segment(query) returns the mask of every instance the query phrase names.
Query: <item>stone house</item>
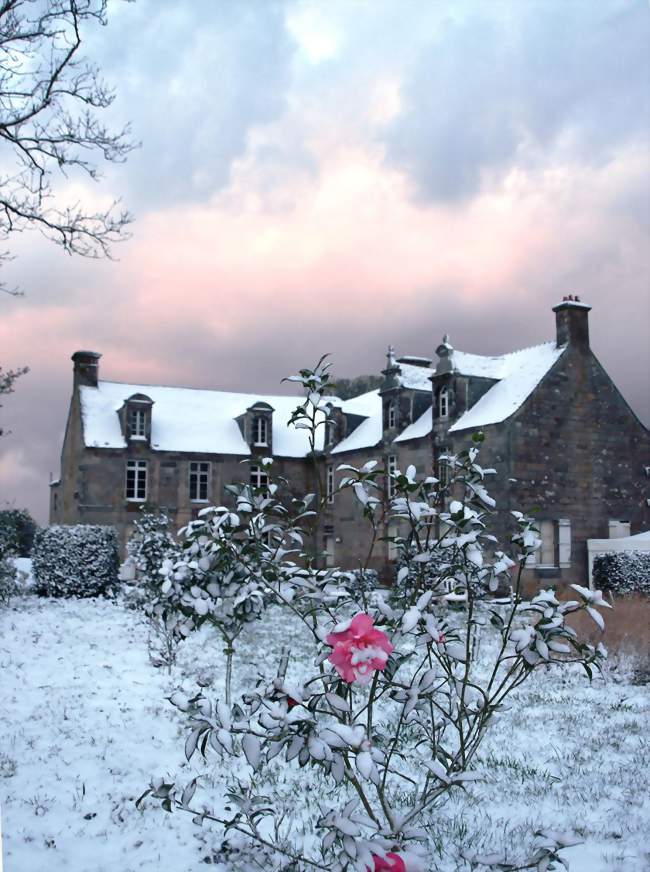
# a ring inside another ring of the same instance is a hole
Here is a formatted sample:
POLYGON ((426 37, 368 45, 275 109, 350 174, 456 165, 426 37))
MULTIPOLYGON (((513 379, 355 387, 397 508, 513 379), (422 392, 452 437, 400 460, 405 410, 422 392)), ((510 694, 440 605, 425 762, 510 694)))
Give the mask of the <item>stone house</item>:
MULTIPOLYGON (((650 433, 634 414, 596 358, 589 345, 588 316, 590 306, 568 297, 555 307, 556 337, 545 344, 497 356, 484 356, 456 350, 446 335, 436 350, 437 361, 389 352, 381 388, 348 400, 333 398, 315 458, 311 456, 305 432, 286 427, 297 398, 126 384, 98 380, 98 353, 75 352, 73 392, 62 453, 60 480, 51 484, 51 522, 115 524, 123 540, 144 501, 164 509, 180 528, 205 505, 225 501, 223 486, 249 475, 253 483, 264 484, 264 469, 255 459, 273 455, 276 470, 289 479, 298 494, 315 490, 317 474, 327 498, 318 539, 324 562, 354 569, 367 561, 371 535, 351 490, 337 492, 341 464, 359 465, 376 458, 390 471, 413 464, 422 475, 438 471, 440 456, 467 448, 475 431, 484 432, 481 465, 498 470, 488 485, 499 509, 496 534, 506 542, 512 508, 530 512, 538 519, 543 546, 526 572, 530 580, 587 581, 587 539, 642 532, 650 528, 650 433), (252 462, 248 471, 239 464, 246 459, 252 462)), ((389 539, 377 542, 367 564, 389 579, 393 555, 389 539)))

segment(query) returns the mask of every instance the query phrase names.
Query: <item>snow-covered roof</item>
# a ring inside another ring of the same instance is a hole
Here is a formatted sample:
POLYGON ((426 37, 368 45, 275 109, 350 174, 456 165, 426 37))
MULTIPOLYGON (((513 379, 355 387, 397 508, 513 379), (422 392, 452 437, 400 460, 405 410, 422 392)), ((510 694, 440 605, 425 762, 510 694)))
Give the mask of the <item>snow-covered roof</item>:
POLYGON ((381 441, 383 434, 383 423, 382 400, 378 389, 340 403, 342 411, 348 414, 360 415, 366 418, 352 432, 332 449, 332 454, 336 454, 375 446, 381 441))
POLYGON ((404 388, 431 392, 431 383, 430 378, 433 373, 429 366, 416 365, 398 361, 397 364, 400 370, 400 374, 399 379, 401 384, 404 388))
MULTIPOLYGON (((128 398, 135 394, 144 394, 153 400, 151 442, 152 448, 163 451, 193 452, 250 455, 250 449, 243 436, 235 419, 256 403, 263 402, 273 406, 273 453, 278 456, 303 457, 309 452, 308 432, 288 425, 291 414, 301 400, 295 396, 266 396, 187 388, 128 384, 100 381, 97 387, 82 386, 80 390, 84 440, 87 447, 126 448, 117 412, 128 398)), ((322 442, 322 427, 316 432, 322 442)))
POLYGON ((487 356, 474 354, 453 349, 450 354, 450 359, 454 371, 462 375, 500 380, 507 374, 509 354, 497 356, 487 356))
POLYGON ((430 405, 427 410, 415 421, 409 425, 393 440, 395 443, 407 441, 412 439, 425 437, 432 431, 432 409, 430 405))
MULTIPOLYGON (((555 342, 549 342, 544 344, 524 349, 494 358, 484 358, 495 363, 485 365, 486 377, 500 379, 467 411, 458 420, 448 432, 455 432, 470 428, 476 428, 504 421, 521 406, 546 374, 563 353, 565 346, 558 348, 555 342), (494 374, 487 375, 488 370, 494 374)), ((460 361, 461 365, 474 367, 475 371, 467 374, 479 375, 479 355, 470 355, 454 350, 452 360, 456 364, 457 355, 463 355, 460 361), (473 358, 469 362, 463 358, 473 358)))

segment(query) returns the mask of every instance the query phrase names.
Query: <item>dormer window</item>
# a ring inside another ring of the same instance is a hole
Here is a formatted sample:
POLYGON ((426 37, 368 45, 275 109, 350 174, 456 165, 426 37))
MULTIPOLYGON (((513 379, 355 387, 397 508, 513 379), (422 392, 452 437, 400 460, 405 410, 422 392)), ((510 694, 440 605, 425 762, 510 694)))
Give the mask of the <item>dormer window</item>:
POLYGON ((439 418, 447 418, 449 414, 449 389, 447 386, 443 386, 440 390, 438 396, 438 414, 439 418))
POLYGON ((146 438, 146 424, 147 414, 144 409, 136 408, 131 408, 129 414, 130 439, 145 440, 146 438))
POLYGON ((151 437, 152 408, 154 404, 152 398, 140 393, 129 396, 119 411, 120 425, 126 442, 149 442, 151 437))
POLYGON ((326 420, 324 428, 324 442, 325 446, 331 445, 335 440, 335 425, 334 421, 326 420))
POLYGON ((266 447, 268 444, 268 423, 266 418, 261 416, 253 417, 253 444, 256 446, 261 446, 266 447))
POLYGON ((270 456, 273 450, 273 407, 264 401, 258 401, 248 408, 245 413, 236 418, 237 423, 244 438, 255 454, 262 451, 270 456))
POLYGON ((387 425, 388 429, 396 428, 396 405, 394 401, 391 401, 388 406, 387 415, 387 425))

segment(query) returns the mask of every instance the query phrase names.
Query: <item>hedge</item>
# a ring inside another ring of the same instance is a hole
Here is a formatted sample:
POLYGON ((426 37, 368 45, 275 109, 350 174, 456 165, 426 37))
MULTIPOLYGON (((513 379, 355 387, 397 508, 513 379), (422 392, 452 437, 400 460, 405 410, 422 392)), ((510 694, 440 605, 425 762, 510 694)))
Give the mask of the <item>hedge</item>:
POLYGON ((35 537, 32 555, 36 592, 42 595, 58 597, 80 596, 89 597, 105 593, 116 584, 119 565, 117 534, 114 527, 87 525, 54 525, 38 531, 35 537))
POLYGON ((595 555, 593 567, 593 578, 594 586, 600 589, 608 590, 618 594, 624 594, 636 592, 650 594, 650 552, 644 551, 617 551, 595 555))

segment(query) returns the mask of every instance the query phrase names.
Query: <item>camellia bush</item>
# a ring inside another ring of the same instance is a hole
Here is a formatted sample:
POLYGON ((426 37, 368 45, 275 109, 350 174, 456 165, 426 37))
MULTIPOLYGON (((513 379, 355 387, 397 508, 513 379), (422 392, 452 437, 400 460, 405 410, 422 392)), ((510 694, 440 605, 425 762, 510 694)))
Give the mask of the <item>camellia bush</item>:
MULTIPOLYGON (((448 796, 484 775, 475 765, 485 733, 503 714, 508 696, 540 668, 562 669, 579 662, 590 677, 606 653, 580 641, 565 619, 583 609, 601 626, 600 607, 609 607, 599 592, 574 585, 575 599, 562 602, 544 589, 527 601, 520 593, 524 562, 542 544, 533 520, 515 511, 510 553, 500 550, 489 531, 495 507, 485 484, 491 472, 478 465, 481 436, 472 448, 447 458, 448 476, 444 489, 433 476, 419 477, 414 467, 393 473, 392 499, 386 505, 384 484, 389 472, 373 461, 358 469, 346 465, 340 487, 353 491, 377 541, 389 524, 400 529, 393 542, 400 554, 396 592, 369 590, 340 569, 319 569, 311 544, 322 504, 321 492, 298 499, 284 492, 268 461, 269 485, 265 493, 253 494, 246 486, 234 490, 235 506, 208 509, 201 524, 188 528, 186 562, 166 567, 169 588, 190 626, 223 608, 222 586, 237 578, 242 588, 240 609, 257 608, 267 596, 285 610, 287 625, 299 621, 313 640, 313 669, 296 682, 289 649, 278 650, 275 669, 269 669, 270 652, 266 651, 259 681, 234 702, 229 693, 212 699, 201 686, 193 696, 177 692, 170 701, 187 716, 186 758, 240 757, 240 775, 225 786, 227 812, 210 807, 198 777, 183 786, 158 778, 143 795, 159 799, 165 809, 189 811, 196 822, 215 821, 230 838, 246 838, 267 870, 327 870, 331 872, 428 872, 436 867, 426 848, 436 825, 436 811, 448 796), (296 785, 309 769, 326 785, 318 802, 297 787, 288 800, 281 790, 289 767, 295 768, 296 785), (476 655, 483 634, 491 627, 498 638, 488 668, 476 655), (212 550, 219 535, 228 542, 225 576, 212 550)), ((541 833, 534 853, 514 863, 501 857, 464 852, 468 866, 493 865, 504 871, 525 868, 554 869, 570 840, 559 833, 541 833)), ((296 379, 305 386, 306 398, 293 421, 309 427, 312 448, 326 402, 327 366, 322 361, 314 371, 304 370, 296 379)))
POLYGON ((119 564, 117 535, 114 527, 95 525, 54 525, 37 531, 32 552, 36 592, 42 595, 57 597, 90 597, 104 594, 113 589, 117 582, 119 564))

